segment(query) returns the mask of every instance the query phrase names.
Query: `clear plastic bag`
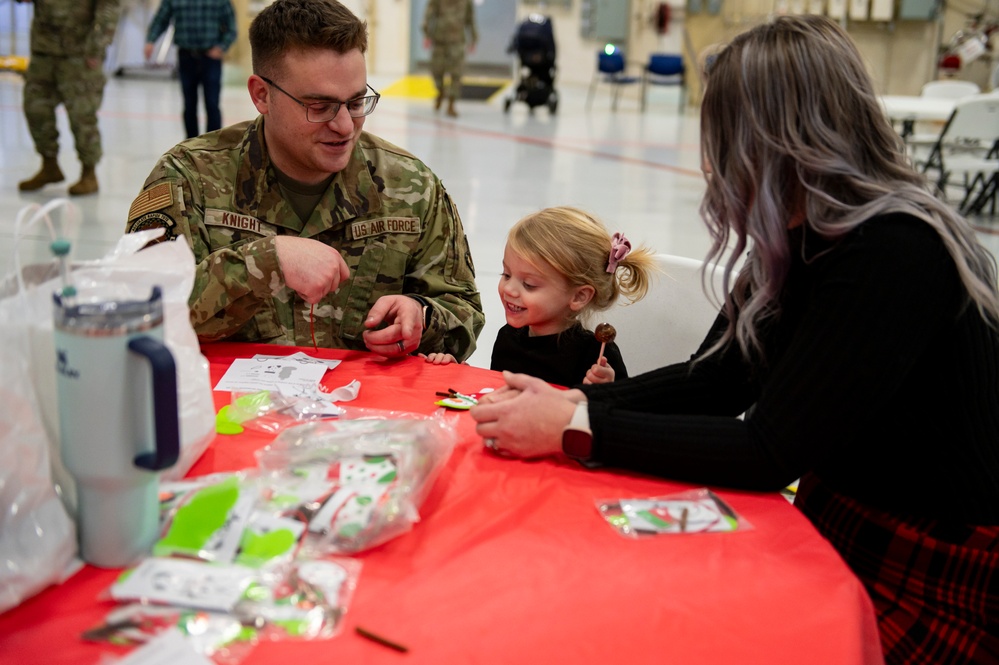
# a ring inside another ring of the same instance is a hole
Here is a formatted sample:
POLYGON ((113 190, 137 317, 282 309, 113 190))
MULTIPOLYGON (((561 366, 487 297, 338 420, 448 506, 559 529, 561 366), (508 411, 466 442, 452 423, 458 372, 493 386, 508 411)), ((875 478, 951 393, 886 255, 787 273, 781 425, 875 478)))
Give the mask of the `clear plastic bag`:
MULTIPOLYGON (((107 615, 102 623, 87 630, 81 636, 85 641, 137 647, 146 645, 162 659, 165 650, 181 659, 191 653, 202 655, 218 665, 238 665, 249 653, 258 640, 258 632, 254 627, 244 625, 235 615, 173 606, 142 603, 128 603, 117 607, 107 615)), ((142 663, 141 654, 138 649, 122 660, 128 663, 131 657, 142 663)))
POLYGON ((340 420, 310 423, 285 430, 269 445, 257 452, 262 489, 274 513, 297 518, 309 525, 303 544, 303 553, 316 556, 355 553, 383 543, 408 531, 419 518, 419 507, 454 447, 456 436, 452 418, 354 409, 348 407, 340 420))
POLYGON ((344 413, 342 409, 331 402, 307 397, 281 395, 277 392, 264 390, 251 393, 233 392, 231 402, 224 415, 227 419, 245 428, 266 433, 276 434, 290 427, 313 421, 340 417, 344 413))
POLYGON ((300 639, 329 639, 338 634, 356 588, 362 565, 360 561, 344 557, 325 557, 320 559, 300 558, 263 574, 259 582, 247 590, 242 601, 234 608, 234 613, 244 625, 252 626, 259 631, 259 638, 265 640, 300 639))
POLYGON ((596 501, 596 506, 601 515, 617 532, 626 537, 635 538, 668 534, 685 534, 733 531, 751 529, 751 525, 734 511, 725 501, 706 487, 668 495, 653 497, 610 499, 596 501))
MULTIPOLYGON (((51 584, 59 582, 78 567, 76 528, 53 485, 53 447, 45 426, 44 410, 39 398, 43 376, 32 361, 33 343, 37 342, 37 331, 30 314, 30 299, 25 292, 16 290, 16 280, 12 278, 6 281, 15 285, 11 290, 0 289, 0 388, 0 453, 4 462, 0 467, 0 613, 14 607, 51 584)), ((15 237, 19 237, 24 216, 39 209, 36 205, 25 209, 17 219, 15 237)), ((51 328, 51 295, 46 314, 51 328)), ((50 203, 41 213, 43 217, 56 205, 50 203)), ((54 358, 51 381, 54 389, 54 358)))
POLYGON ((270 568, 287 563, 296 556, 306 525, 294 518, 276 515, 260 507, 267 504, 262 495, 262 486, 254 470, 236 473, 217 474, 207 477, 161 485, 161 517, 160 538, 152 548, 156 556, 170 556, 216 563, 234 563, 252 568, 270 568))

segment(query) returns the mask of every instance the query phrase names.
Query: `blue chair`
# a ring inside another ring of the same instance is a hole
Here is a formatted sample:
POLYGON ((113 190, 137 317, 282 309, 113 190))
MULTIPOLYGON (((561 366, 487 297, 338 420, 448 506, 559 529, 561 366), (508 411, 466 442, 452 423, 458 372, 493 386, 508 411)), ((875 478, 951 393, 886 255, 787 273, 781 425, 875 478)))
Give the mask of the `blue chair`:
POLYGON ((642 99, 641 110, 645 111, 647 104, 648 85, 654 85, 680 86, 679 100, 679 106, 682 111, 684 105, 686 88, 685 67, 682 56, 678 54, 671 54, 655 53, 650 56, 649 61, 643 69, 641 81, 642 85, 641 90, 642 99))
POLYGON ((586 106, 587 110, 591 107, 594 91, 598 83, 602 81, 612 85, 612 110, 616 110, 621 86, 641 82, 641 77, 626 74, 627 62, 624 51, 616 46, 608 44, 602 51, 598 52, 597 67, 588 91, 586 106))

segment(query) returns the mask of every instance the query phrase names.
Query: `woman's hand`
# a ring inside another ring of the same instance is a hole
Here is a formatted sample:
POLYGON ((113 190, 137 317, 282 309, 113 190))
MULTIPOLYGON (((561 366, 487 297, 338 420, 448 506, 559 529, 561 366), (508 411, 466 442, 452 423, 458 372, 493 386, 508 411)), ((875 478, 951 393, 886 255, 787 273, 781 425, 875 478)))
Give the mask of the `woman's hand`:
POLYGON ((484 440, 487 446, 506 455, 523 458, 534 458, 554 455, 561 452, 562 431, 571 419, 576 403, 585 397, 579 390, 565 391, 553 387, 540 379, 521 374, 503 372, 507 385, 485 396, 469 411, 477 423, 476 431, 484 440))

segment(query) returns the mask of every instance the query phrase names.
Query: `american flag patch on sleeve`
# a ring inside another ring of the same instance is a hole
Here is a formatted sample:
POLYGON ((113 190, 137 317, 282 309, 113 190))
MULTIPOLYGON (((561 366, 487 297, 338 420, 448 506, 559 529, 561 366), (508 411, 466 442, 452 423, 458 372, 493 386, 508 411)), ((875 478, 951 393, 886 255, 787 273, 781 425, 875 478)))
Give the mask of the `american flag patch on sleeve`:
POLYGON ((146 213, 162 209, 173 204, 173 187, 171 183, 162 183, 141 192, 136 198, 129 209, 128 218, 129 221, 133 220, 146 213))

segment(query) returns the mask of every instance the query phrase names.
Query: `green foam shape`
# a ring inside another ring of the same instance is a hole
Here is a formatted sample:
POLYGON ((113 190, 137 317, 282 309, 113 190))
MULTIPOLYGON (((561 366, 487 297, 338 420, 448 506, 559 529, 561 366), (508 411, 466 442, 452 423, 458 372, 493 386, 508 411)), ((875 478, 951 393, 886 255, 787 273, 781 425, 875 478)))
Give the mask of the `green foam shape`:
POLYGON ((244 531, 240 546, 241 550, 240 554, 237 558, 238 562, 253 565, 267 561, 288 552, 297 541, 291 529, 278 529, 267 533, 261 534, 248 530, 244 531))
POLYGON ((196 552, 201 550, 215 533, 224 525, 230 511, 239 497, 238 478, 232 477, 220 483, 198 490, 189 502, 178 509, 167 533, 154 547, 154 554, 165 555, 171 552, 196 552))
POLYGON ((239 396, 233 402, 237 411, 247 414, 258 414, 263 409, 272 405, 269 391, 264 390, 239 396))
POLYGON ((216 432, 220 434, 229 435, 241 434, 245 430, 240 424, 230 419, 229 412, 231 406, 227 405, 220 409, 216 416, 216 432))

